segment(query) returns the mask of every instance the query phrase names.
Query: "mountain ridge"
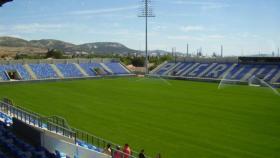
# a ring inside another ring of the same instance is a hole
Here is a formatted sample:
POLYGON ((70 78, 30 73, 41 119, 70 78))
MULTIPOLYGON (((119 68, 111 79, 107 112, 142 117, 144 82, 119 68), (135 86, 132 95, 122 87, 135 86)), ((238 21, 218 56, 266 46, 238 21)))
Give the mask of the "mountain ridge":
MULTIPOLYGON (((91 54, 106 55, 115 54, 122 55, 135 54, 135 53, 143 55, 146 53, 143 51, 137 50, 129 48, 121 43, 117 42, 91 42, 80 44, 74 44, 69 42, 61 41, 63 40, 50 39, 28 40, 16 37, 6 36, 0 36, 0 55, 14 56, 17 54, 43 54, 52 49, 56 49, 62 51, 67 55, 80 54, 91 54)), ((172 53, 164 50, 160 50, 149 50, 149 54, 153 56, 158 55, 164 55, 172 53)), ((175 52, 178 54, 183 54, 179 52, 175 52)))
POLYGON ((0 38, 0 47, 12 47, 10 48, 20 47, 37 48, 46 50, 51 49, 55 49, 60 50, 67 54, 73 54, 79 52, 85 52, 91 54, 91 53, 102 54, 110 54, 108 53, 117 54, 126 54, 133 53, 137 53, 141 52, 130 48, 129 48, 122 44, 117 42, 95 42, 80 44, 75 44, 68 42, 63 41, 61 40, 51 39, 29 40, 27 40, 15 37, 3 36, 1 37, 0 38))

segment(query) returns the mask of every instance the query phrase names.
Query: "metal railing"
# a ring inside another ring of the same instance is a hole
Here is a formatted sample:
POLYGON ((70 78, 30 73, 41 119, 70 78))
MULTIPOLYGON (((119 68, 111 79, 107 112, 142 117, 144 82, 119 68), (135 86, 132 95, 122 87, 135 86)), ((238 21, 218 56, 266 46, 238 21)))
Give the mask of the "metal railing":
MULTIPOLYGON (((64 118, 57 116, 46 117, 39 114, 31 111, 19 106, 11 105, 5 102, 1 101, 0 102, 0 111, 6 114, 11 117, 16 118, 32 126, 38 127, 49 131, 66 137, 74 140, 76 144, 79 142, 83 142, 87 144, 87 145, 91 145, 98 148, 100 152, 104 152, 103 151, 107 146, 109 143, 111 146, 112 151, 111 153, 112 158, 114 158, 115 151, 116 153, 117 151, 120 156, 121 154, 121 158, 138 158, 139 153, 131 150, 131 155, 127 156, 121 149, 116 149, 119 145, 110 141, 101 138, 91 134, 87 132, 85 132, 75 128, 71 128, 68 124, 64 118)), ((150 158, 147 155, 146 158, 150 158)))
MULTIPOLYGON (((112 153, 112 158, 114 158, 114 153, 117 152, 121 155, 121 158, 126 158, 126 154, 120 150, 117 149, 117 147, 121 145, 119 145, 110 141, 106 140, 86 132, 82 131, 78 129, 72 128, 73 131, 75 131, 77 140, 83 141, 84 142, 88 144, 94 145, 96 147, 101 149, 105 149, 109 143, 111 145, 112 153)), ((127 157, 132 158, 138 158, 139 152, 134 152, 136 151, 131 150, 131 155, 127 157)), ((148 158, 150 157, 146 156, 144 157, 148 158)))
POLYGON ((10 116, 30 125, 41 128, 60 135, 76 140, 76 133, 71 130, 64 127, 58 125, 54 123, 35 113, 31 113, 22 109, 17 106, 14 106, 9 104, 2 101, 0 101, 0 110, 10 116))
POLYGON ((48 121, 58 125, 67 129, 70 129, 71 130, 70 126, 69 126, 67 121, 63 118, 59 116, 54 115, 54 116, 45 117, 44 119, 48 120, 48 121))

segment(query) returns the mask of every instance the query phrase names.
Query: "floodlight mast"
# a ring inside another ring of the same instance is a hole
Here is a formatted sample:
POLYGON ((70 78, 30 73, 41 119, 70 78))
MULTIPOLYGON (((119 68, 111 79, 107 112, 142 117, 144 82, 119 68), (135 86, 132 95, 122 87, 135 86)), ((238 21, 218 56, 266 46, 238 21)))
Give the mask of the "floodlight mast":
POLYGON ((137 17, 144 17, 145 19, 145 73, 147 74, 149 73, 148 66, 149 61, 148 60, 148 18, 151 17, 155 17, 155 15, 153 14, 152 1, 153 0, 141 0, 142 6, 141 4, 140 15, 137 17))

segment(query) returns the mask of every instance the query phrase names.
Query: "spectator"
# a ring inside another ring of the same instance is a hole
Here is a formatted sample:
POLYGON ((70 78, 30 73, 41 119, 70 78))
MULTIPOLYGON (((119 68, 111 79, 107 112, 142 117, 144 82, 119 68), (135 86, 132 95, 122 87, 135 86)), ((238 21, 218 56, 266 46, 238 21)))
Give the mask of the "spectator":
POLYGON ((104 149, 103 153, 111 156, 112 154, 111 150, 112 152, 111 148, 111 144, 107 144, 106 148, 104 149))
POLYGON ((118 146, 117 145, 116 150, 114 153, 113 158, 122 158, 122 155, 120 151, 120 146, 118 146))
POLYGON ((124 153, 124 157, 122 158, 129 158, 131 155, 131 150, 128 144, 125 144, 123 151, 124 153))
POLYGON ((145 158, 144 151, 144 150, 143 148, 139 154, 139 158, 145 158))

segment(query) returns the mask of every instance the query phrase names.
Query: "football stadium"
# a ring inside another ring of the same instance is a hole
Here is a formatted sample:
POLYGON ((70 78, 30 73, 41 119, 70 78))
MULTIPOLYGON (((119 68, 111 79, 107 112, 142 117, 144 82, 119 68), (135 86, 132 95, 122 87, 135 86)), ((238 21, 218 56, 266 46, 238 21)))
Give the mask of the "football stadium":
MULTIPOLYGON (((163 158, 242 158, 280 158, 280 56, 273 55, 269 56, 223 56, 223 47, 220 56, 211 57, 198 55, 194 56, 176 56, 176 50, 170 54, 171 58, 165 60, 153 67, 149 66, 150 57, 146 48, 143 58, 142 72, 132 70, 123 60, 122 56, 115 57, 88 57, 46 58, 0 59, 0 158, 163 158)), ((3 38, 0 42, 0 46, 6 49, 7 45, 3 46, 3 38)), ((2 0, 0 6, 9 1, 2 0)), ((146 13, 145 18, 150 17, 146 13)))
POLYGON ((115 61, 93 61, 89 60, 77 61, 60 60, 54 61, 39 61, 30 61, 22 63, 4 63, 0 66, 2 82, 0 95, 5 99, 1 103, 1 113, 4 123, 15 127, 16 133, 32 139, 24 142, 8 132, 5 139, 5 129, 2 135, 1 143, 8 149, 18 145, 21 149, 14 151, 19 157, 26 152, 34 149, 28 143, 42 146, 52 153, 59 152, 66 154, 72 157, 76 155, 76 147, 81 157, 90 154, 100 157, 106 157, 101 153, 107 144, 123 144, 127 142, 136 149, 146 149, 147 154, 154 155, 158 152, 168 157, 279 157, 279 104, 280 98, 276 87, 280 80, 280 67, 279 62, 264 63, 250 62, 242 63, 234 62, 224 59, 220 61, 196 61, 192 58, 191 61, 173 62, 165 62, 145 77, 136 77, 119 62, 115 61), (251 78, 258 78, 253 86, 248 86, 251 78), (15 140, 13 146, 9 146, 11 139, 15 140), (273 89, 267 86, 262 82, 269 83, 273 89))

